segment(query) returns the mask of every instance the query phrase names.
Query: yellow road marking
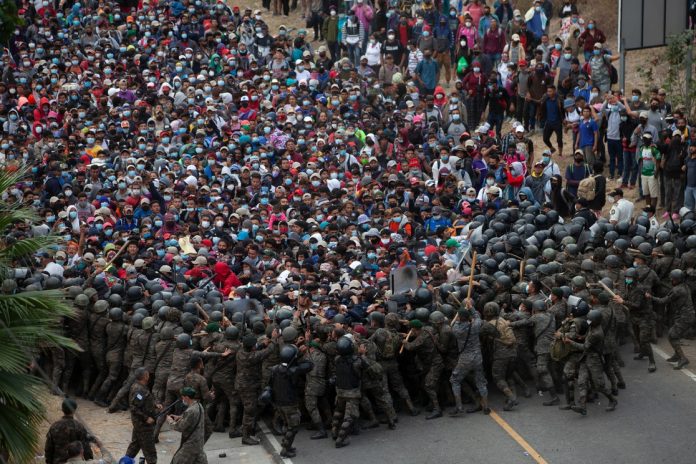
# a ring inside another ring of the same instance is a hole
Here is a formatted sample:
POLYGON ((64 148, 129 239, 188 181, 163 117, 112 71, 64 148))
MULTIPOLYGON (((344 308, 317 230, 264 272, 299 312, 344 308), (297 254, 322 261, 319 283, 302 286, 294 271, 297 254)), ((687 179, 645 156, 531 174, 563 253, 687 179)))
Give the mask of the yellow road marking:
POLYGON ((546 460, 521 436, 500 416, 495 411, 491 410, 490 416, 508 435, 524 449, 537 464, 548 464, 546 460))

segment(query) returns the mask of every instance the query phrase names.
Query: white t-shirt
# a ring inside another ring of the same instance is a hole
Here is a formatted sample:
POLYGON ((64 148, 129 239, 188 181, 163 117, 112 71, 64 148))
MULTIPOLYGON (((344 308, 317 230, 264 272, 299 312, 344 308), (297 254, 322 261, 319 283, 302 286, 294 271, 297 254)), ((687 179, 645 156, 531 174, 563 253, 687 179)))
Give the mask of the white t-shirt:
POLYGON ((611 207, 610 214, 609 220, 613 223, 618 223, 624 221, 630 222, 632 218, 634 208, 634 204, 628 200, 622 198, 611 207))

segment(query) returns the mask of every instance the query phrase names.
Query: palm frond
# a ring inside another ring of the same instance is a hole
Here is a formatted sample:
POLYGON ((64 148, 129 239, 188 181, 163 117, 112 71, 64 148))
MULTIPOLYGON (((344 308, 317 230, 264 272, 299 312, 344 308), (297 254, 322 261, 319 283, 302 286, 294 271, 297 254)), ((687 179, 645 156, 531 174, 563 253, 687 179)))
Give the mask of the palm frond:
MULTIPOLYGON (((33 255, 40 250, 53 246, 63 240, 60 236, 48 236, 36 237, 29 239, 23 239, 15 242, 1 249, 0 250, 0 265, 10 266, 13 261, 19 258, 33 255)), ((2 231, 2 223, 1 212, 0 215, 0 231, 2 231)))
POLYGON ((30 375, 23 373, 15 373, 0 370, 0 448, 7 450, 10 456, 10 462, 31 462, 38 442, 37 430, 44 418, 44 400, 40 380, 30 375))
POLYGON ((11 188, 16 184, 22 181, 27 175, 29 171, 29 167, 26 167, 13 172, 5 170, 0 171, 0 192, 4 192, 11 188))

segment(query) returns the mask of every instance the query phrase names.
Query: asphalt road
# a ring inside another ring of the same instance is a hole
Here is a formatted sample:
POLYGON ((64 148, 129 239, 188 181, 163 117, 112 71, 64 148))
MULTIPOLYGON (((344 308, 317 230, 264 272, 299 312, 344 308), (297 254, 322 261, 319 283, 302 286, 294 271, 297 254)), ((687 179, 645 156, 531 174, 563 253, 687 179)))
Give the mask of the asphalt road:
MULTIPOLYGON (((313 441, 308 438, 312 432, 301 431, 294 442, 299 454, 291 461, 296 464, 397 463, 401 464, 420 463, 452 464, 469 463, 610 463, 696 463, 696 382, 682 372, 676 371, 656 354, 658 371, 652 375, 647 373, 647 362, 633 361, 631 347, 625 346, 622 353, 627 365, 623 370, 628 389, 620 391, 618 408, 613 412, 605 413, 606 399, 600 395, 599 403, 588 405, 588 415, 583 417, 571 411, 561 411, 556 407, 543 407, 539 397, 520 398, 520 406, 514 411, 502 412, 502 397, 496 392, 492 394, 491 405, 509 427, 508 432, 491 416, 472 414, 459 418, 444 417, 433 421, 425 421, 423 414, 414 418, 402 415, 396 430, 390 431, 385 426, 353 436, 349 446, 336 450, 331 439, 313 441), (512 435, 516 434, 538 454, 535 460, 512 435)), ((495 386, 488 384, 493 393, 495 386)))

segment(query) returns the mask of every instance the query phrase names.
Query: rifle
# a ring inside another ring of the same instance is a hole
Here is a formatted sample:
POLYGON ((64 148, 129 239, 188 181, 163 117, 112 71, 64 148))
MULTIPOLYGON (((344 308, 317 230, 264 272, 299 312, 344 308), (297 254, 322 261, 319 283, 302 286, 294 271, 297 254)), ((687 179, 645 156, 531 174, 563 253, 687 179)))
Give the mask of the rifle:
POLYGON ((163 415, 164 415, 174 407, 183 401, 181 399, 177 399, 177 400, 173 402, 168 406, 160 412, 157 414, 156 418, 158 418, 163 415))

